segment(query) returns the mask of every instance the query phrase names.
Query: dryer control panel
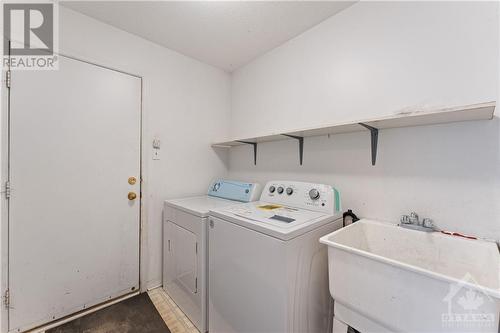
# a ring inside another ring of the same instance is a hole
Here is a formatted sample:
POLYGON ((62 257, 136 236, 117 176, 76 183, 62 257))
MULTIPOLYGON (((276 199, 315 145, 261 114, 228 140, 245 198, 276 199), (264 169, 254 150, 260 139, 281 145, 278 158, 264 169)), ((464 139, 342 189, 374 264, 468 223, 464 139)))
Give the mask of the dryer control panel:
POLYGON ((254 183, 249 183, 237 181, 225 180, 218 179, 211 183, 208 190, 208 195, 211 196, 226 199, 244 202, 249 202, 258 200, 261 190, 260 184, 254 183))
POLYGON ((300 208, 331 214, 338 214, 341 210, 340 194, 336 189, 329 185, 312 183, 289 181, 270 181, 265 186, 260 198, 260 201, 300 208))

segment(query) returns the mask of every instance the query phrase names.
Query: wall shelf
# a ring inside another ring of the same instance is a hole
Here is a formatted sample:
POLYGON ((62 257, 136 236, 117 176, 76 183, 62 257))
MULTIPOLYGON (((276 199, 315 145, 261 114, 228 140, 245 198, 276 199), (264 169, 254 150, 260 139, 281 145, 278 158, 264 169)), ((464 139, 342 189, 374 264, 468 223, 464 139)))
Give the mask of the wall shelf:
POLYGON ((363 131, 369 131, 371 135, 371 149, 372 165, 375 165, 377 150, 379 130, 391 128, 420 126, 427 125, 479 120, 489 120, 493 119, 496 102, 483 103, 449 108, 429 110, 420 110, 409 112, 403 112, 388 116, 349 122, 340 123, 323 126, 292 130, 259 136, 234 139, 213 143, 211 147, 219 147, 228 148, 245 144, 249 144, 253 146, 254 156, 254 164, 257 164, 257 147, 258 143, 282 140, 289 138, 297 139, 299 143, 299 161, 302 166, 303 154, 303 146, 304 138, 307 137, 363 131))

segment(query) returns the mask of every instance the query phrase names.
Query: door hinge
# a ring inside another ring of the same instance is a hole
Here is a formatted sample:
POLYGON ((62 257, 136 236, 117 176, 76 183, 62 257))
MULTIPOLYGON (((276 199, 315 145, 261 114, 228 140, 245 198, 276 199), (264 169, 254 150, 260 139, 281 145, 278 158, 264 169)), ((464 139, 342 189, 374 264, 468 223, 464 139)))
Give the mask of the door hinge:
POLYGON ((197 293, 198 289, 198 280, 199 279, 195 278, 195 293, 197 293))
POLYGON ((10 308, 10 294, 9 289, 6 289, 4 295, 4 300, 3 300, 5 308, 8 309, 10 308))
POLYGON ((195 253, 198 254, 198 244, 196 241, 195 246, 195 253))
POLYGON ((11 70, 7 70, 6 73, 6 87, 9 88, 11 87, 11 70))
POLYGON ((4 187, 3 191, 0 192, 5 194, 5 198, 8 199, 11 197, 11 192, 12 188, 10 183, 11 182, 7 181, 4 183, 4 187))

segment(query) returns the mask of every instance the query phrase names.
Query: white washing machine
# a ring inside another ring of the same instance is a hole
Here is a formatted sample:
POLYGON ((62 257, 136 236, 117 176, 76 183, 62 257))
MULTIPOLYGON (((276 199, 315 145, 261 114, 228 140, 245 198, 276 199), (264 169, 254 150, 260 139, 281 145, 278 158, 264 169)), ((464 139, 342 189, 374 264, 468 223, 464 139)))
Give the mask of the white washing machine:
POLYGON ((260 184, 223 180, 216 180, 209 186, 208 195, 170 200, 165 201, 163 219, 163 287, 174 301, 201 332, 207 332, 207 296, 207 259, 207 222, 209 210, 234 205, 240 202, 248 202, 256 200, 260 194, 260 184))
POLYGON ((339 193, 329 185, 284 181, 273 181, 267 183, 258 202, 243 204, 211 210, 209 220, 209 333, 248 332, 285 332, 330 333, 332 328, 333 302, 329 293, 327 247, 319 243, 319 238, 340 228, 342 224, 339 193))

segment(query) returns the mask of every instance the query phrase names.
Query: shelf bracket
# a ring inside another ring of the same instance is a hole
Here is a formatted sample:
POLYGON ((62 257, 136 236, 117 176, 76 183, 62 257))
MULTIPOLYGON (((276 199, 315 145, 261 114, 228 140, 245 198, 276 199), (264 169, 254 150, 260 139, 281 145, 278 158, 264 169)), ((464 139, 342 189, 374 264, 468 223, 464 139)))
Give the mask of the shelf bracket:
POLYGON ((256 142, 242 141, 236 141, 244 144, 252 145, 253 146, 254 154, 254 165, 256 165, 257 159, 257 144, 256 142))
POLYGON ((377 152, 378 136, 378 129, 363 123, 358 124, 362 126, 371 131, 371 153, 372 165, 374 166, 376 163, 377 152))
POLYGON ((292 135, 286 134, 281 134, 281 135, 298 140, 299 144, 299 160, 301 166, 303 163, 303 151, 304 141, 304 137, 292 135))

